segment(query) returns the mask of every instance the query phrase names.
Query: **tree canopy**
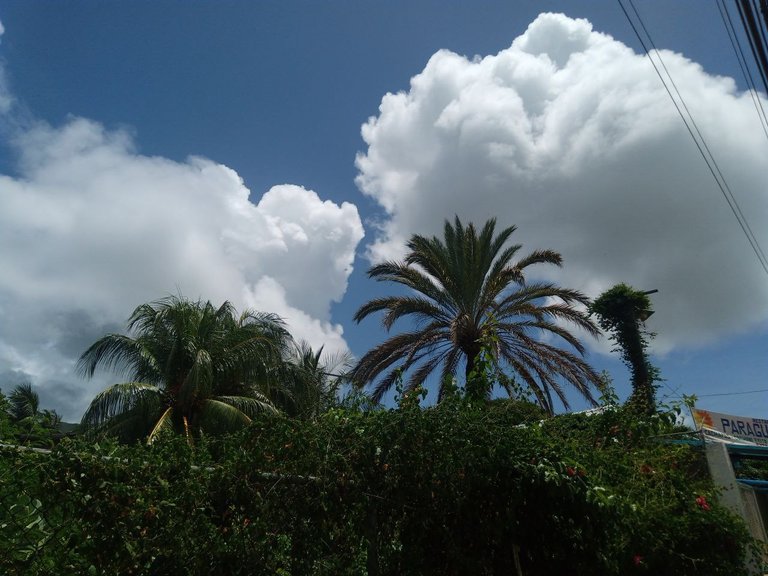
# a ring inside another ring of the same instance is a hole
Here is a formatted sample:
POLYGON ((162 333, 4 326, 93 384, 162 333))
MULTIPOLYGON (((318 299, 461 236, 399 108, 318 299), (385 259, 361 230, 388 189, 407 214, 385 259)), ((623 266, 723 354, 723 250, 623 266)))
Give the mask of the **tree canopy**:
POLYGON ((553 412, 553 393, 568 408, 563 382, 571 385, 589 401, 593 402, 591 389, 599 383, 599 377, 583 358, 586 349, 570 328, 576 328, 595 336, 598 328, 583 310, 589 301, 583 293, 548 282, 526 280, 529 267, 539 264, 561 266, 563 257, 551 250, 537 250, 518 258, 521 244, 507 244, 516 229, 513 225, 496 233, 496 219, 491 219, 479 230, 471 223, 465 227, 457 216, 453 223, 446 221, 442 238, 413 235, 407 244, 408 252, 403 261, 389 261, 373 266, 367 274, 378 281, 393 282, 409 289, 407 294, 376 298, 363 305, 354 316, 357 323, 374 313, 383 312, 382 325, 389 331, 399 319, 409 318, 413 322, 409 329, 391 337, 365 354, 354 369, 353 375, 358 385, 374 383, 373 396, 378 401, 401 376, 406 378, 406 387, 413 389, 439 368, 443 385, 464 365, 467 396, 482 398, 490 396, 490 387, 480 379, 470 378, 483 348, 499 366, 508 370, 531 390, 539 404, 549 412, 553 412))
POLYGON ((338 405, 340 401, 339 394, 342 383, 347 379, 352 363, 352 356, 348 353, 340 353, 332 354, 324 353, 324 347, 314 350, 307 342, 303 341, 295 346, 288 358, 288 369, 284 385, 277 390, 276 402, 287 415, 306 420, 313 420, 326 411, 338 405))
POLYGON ((151 441, 164 430, 179 432, 190 438, 201 431, 214 432, 233 430, 246 425, 257 412, 276 409, 270 399, 284 372, 284 359, 293 342, 282 320, 276 315, 247 310, 238 315, 229 301, 216 308, 211 302, 194 301, 172 296, 137 307, 128 321, 128 334, 109 334, 95 342, 79 359, 77 368, 85 377, 92 377, 97 367, 113 370, 128 378, 125 382, 112 385, 96 396, 83 416, 82 423, 85 428, 116 435, 126 440, 144 438, 151 441))

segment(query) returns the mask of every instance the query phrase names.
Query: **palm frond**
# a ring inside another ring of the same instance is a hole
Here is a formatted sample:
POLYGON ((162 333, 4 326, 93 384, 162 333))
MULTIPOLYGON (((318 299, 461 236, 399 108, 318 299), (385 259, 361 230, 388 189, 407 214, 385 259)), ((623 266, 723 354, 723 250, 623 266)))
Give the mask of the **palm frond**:
POLYGON ((209 396, 212 392, 214 381, 214 368, 211 356, 207 350, 203 349, 198 349, 194 356, 194 361, 188 371, 178 393, 179 400, 182 405, 188 406, 194 403, 196 399, 209 396))
POLYGON ((250 418, 262 413, 270 413, 277 414, 278 410, 266 395, 254 391, 252 396, 217 396, 211 399, 227 404, 237 409, 250 418))
POLYGON ((303 341, 297 344, 289 359, 286 373, 283 379, 283 385, 278 391, 276 398, 277 403, 288 415, 304 419, 313 419, 339 402, 338 393, 342 383, 350 379, 349 372, 352 366, 352 360, 349 353, 323 354, 323 347, 315 352, 308 343, 303 341))
POLYGON ((165 431, 171 432, 173 429, 172 419, 173 415, 173 407, 168 407, 159 418, 147 437, 147 444, 151 444, 155 441, 159 434, 165 431))
POLYGON ((33 418, 38 414, 39 408, 39 395, 32 389, 32 384, 28 382, 24 382, 15 386, 8 398, 9 402, 9 411, 12 419, 17 422, 27 419, 33 418))
POLYGON ((120 334, 107 334, 92 345, 80 356, 75 369, 81 375, 87 378, 92 378, 97 367, 114 372, 121 376, 132 378, 137 377, 141 371, 146 376, 149 371, 148 367, 156 367, 152 354, 145 346, 145 341, 136 339, 120 334))
POLYGON ((383 312, 382 323, 388 331, 400 319, 409 318, 420 329, 394 335, 365 354, 351 372, 357 386, 372 385, 374 398, 379 399, 408 371, 408 386, 420 383, 442 363, 441 375, 444 380, 456 370, 463 357, 466 376, 489 337, 498 339, 495 354, 531 388, 541 405, 552 411, 552 392, 568 407, 561 383, 568 383, 590 400, 594 372, 583 359, 563 348, 549 347, 537 339, 545 335, 554 336, 578 354, 584 354, 584 346, 569 329, 574 327, 592 335, 599 334, 596 325, 586 314, 587 298, 580 292, 544 282, 526 282, 525 269, 537 264, 562 265, 562 256, 551 250, 537 250, 515 261, 522 246, 507 244, 516 229, 513 225, 497 232, 495 219, 488 220, 480 230, 471 223, 464 225, 458 217, 444 223, 443 238, 413 235, 407 244, 408 252, 402 262, 389 261, 372 267, 368 276, 377 280, 395 282, 414 291, 413 295, 376 298, 363 305, 354 316, 357 322, 374 313, 383 312))
POLYGON ((135 410, 142 410, 151 411, 153 404, 162 405, 162 391, 154 385, 135 382, 129 382, 112 385, 98 394, 92 401, 82 418, 81 425, 85 428, 98 428, 110 420, 122 414, 135 410))
POLYGON ((209 398, 201 403, 199 415, 199 429, 208 433, 218 433, 233 432, 246 426, 251 423, 251 418, 245 413, 237 407, 221 398, 217 399, 209 398))
MULTIPOLYGON (((411 264, 392 262, 386 262, 369 268, 368 276, 379 281, 388 281, 398 283, 423 295, 440 305, 446 306, 450 304, 450 289, 441 284, 440 279, 436 276, 415 268, 411 264)), ((355 319, 359 322, 357 313, 355 319)))

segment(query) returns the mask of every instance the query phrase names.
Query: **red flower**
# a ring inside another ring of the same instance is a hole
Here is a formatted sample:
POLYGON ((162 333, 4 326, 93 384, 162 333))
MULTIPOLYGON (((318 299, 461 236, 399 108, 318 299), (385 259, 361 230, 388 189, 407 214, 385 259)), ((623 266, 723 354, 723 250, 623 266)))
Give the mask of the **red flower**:
POLYGON ((643 561, 643 557, 640 555, 636 554, 635 556, 634 554, 633 561, 636 566, 637 566, 641 565, 643 561))
POLYGON ((701 508, 706 511, 709 511, 711 507, 704 496, 698 496, 696 499, 696 504, 701 508))
POLYGON ((576 470, 572 467, 568 466, 566 470, 567 474, 572 477, 576 475, 576 470))

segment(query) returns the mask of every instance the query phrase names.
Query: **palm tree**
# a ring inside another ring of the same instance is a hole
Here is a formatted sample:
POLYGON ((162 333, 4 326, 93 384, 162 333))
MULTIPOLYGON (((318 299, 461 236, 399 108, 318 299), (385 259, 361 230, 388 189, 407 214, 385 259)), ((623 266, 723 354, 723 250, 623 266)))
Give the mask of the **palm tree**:
POLYGON ((27 419, 32 420, 38 416, 39 412, 39 396, 32 388, 31 383, 27 382, 17 385, 10 394, 9 399, 9 412, 12 419, 16 422, 20 422, 27 419))
POLYGON ((289 358, 288 372, 283 389, 279 393, 279 399, 275 401, 288 415, 305 420, 312 420, 324 412, 340 403, 339 391, 352 365, 351 357, 348 353, 324 354, 323 347, 316 351, 305 341, 296 345, 289 358))
POLYGON ((31 383, 25 382, 15 386, 5 404, 8 416, 16 429, 16 440, 25 444, 31 444, 39 446, 50 446, 54 440, 54 436, 58 431, 61 421, 61 416, 54 410, 40 409, 39 395, 32 387, 31 383))
POLYGON ((80 357, 77 366, 80 373, 90 378, 98 367, 115 370, 128 377, 128 381, 110 386, 95 397, 82 418, 83 428, 116 435, 126 440, 145 438, 151 443, 162 430, 171 430, 185 434, 189 440, 195 433, 230 431, 247 424, 256 412, 276 410, 269 398, 283 365, 283 359, 292 341, 282 320, 274 315, 246 310, 239 317, 229 301, 217 308, 209 302, 191 301, 178 297, 169 297, 137 307, 127 322, 129 335, 109 334, 97 341, 80 357))
POLYGON ((578 306, 585 306, 589 300, 580 292, 545 282, 525 282, 525 269, 535 264, 561 265, 562 257, 552 250, 535 251, 515 262, 520 245, 506 245, 516 227, 509 227, 495 235, 495 219, 490 219, 479 233, 471 223, 465 227, 457 216, 453 224, 446 220, 443 238, 414 235, 407 244, 409 251, 402 262, 389 261, 372 267, 367 274, 378 281, 391 281, 409 288, 410 294, 377 298, 363 305, 354 317, 357 322, 376 312, 385 312, 381 321, 388 332, 401 317, 414 321, 411 330, 393 336, 364 355, 352 372, 357 385, 374 384, 373 398, 378 401, 402 375, 410 374, 405 383, 408 390, 418 386, 440 366, 442 384, 449 381, 463 362, 466 378, 465 393, 472 398, 488 398, 491 392, 490 386, 481 378, 473 378, 478 360, 485 349, 497 366, 508 369, 528 386, 541 406, 551 413, 553 391, 565 407, 569 407, 561 382, 565 381, 594 404, 590 388, 600 382, 599 376, 583 359, 585 348, 566 326, 577 327, 592 335, 598 335, 597 327, 578 306))

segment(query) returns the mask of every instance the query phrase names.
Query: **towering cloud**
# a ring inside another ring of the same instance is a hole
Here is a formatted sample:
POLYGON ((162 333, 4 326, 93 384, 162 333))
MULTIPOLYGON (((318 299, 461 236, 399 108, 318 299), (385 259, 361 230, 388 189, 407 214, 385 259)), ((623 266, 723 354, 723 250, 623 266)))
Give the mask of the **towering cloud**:
MULTIPOLYGON (((616 282, 627 282, 641 289, 659 289, 653 326, 658 331, 657 350, 700 344, 725 334, 765 324, 768 313, 768 281, 647 59, 609 36, 593 31, 589 22, 556 14, 542 14, 506 49, 495 55, 470 59, 445 50, 435 53, 422 72, 411 78, 410 91, 384 96, 378 113, 361 128, 368 150, 357 158, 359 188, 382 206, 387 216, 368 252, 374 260, 400 255, 403 242, 411 233, 438 233, 444 219, 458 214, 466 221, 497 217, 501 225, 518 225, 517 241, 529 248, 552 248, 564 254, 565 267, 554 276, 558 281, 595 296, 616 282)), ((731 79, 712 76, 682 55, 663 50, 663 59, 764 247, 768 248, 765 223, 768 213, 765 177, 768 146, 749 95, 740 93, 731 79)))

